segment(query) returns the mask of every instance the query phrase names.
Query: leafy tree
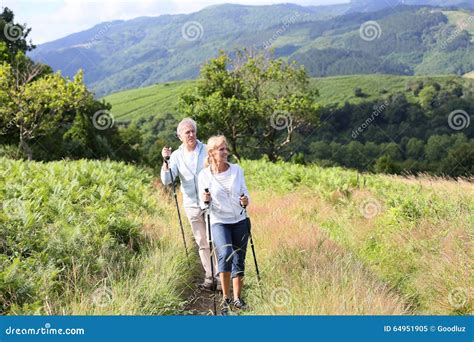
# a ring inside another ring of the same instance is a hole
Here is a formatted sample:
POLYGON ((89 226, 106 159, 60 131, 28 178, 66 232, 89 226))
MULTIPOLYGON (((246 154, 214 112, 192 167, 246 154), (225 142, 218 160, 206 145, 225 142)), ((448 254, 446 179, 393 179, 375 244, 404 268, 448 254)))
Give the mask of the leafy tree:
POLYGON ((329 142, 321 141, 315 141, 310 144, 310 151, 312 158, 319 160, 327 159, 331 159, 332 155, 332 152, 328 143, 329 142))
POLYGON ((136 127, 122 128, 113 125, 113 119, 110 113, 111 107, 108 103, 96 101, 93 94, 89 92, 84 84, 82 71, 77 72, 73 80, 64 79, 59 73, 54 75, 50 66, 36 63, 26 56, 26 52, 35 47, 25 39, 30 31, 25 25, 15 25, 13 13, 6 8, 0 16, 0 26, 1 30, 0 43, 0 143, 9 145, 18 144, 23 155, 29 159, 50 160, 65 158, 105 158, 118 159, 132 162, 141 160, 140 151, 142 140, 141 134, 136 127), (47 152, 39 146, 48 146, 47 152), (105 122, 106 128, 101 124, 105 122))
POLYGON ((420 104, 422 108, 428 111, 432 109, 434 105, 434 103, 437 93, 437 91, 434 86, 429 86, 424 88, 420 91, 418 95, 420 104))
POLYGON ((396 143, 392 142, 391 142, 387 144, 382 144, 384 152, 384 155, 390 156, 392 160, 397 161, 401 160, 402 158, 401 152, 399 147, 396 143))
POLYGON ((7 49, 7 55, 0 54, 0 62, 5 61, 7 56, 11 59, 20 51, 25 53, 35 48, 31 41, 27 41, 27 38, 32 29, 23 24, 23 25, 14 22, 14 13, 6 6, 0 14, 0 51, 2 51, 2 43, 7 49))
POLYGON ((225 53, 221 51, 218 57, 209 61, 201 70, 201 80, 195 92, 183 95, 180 100, 180 111, 194 117, 205 132, 222 133, 228 138, 234 155, 240 159, 241 149, 255 149, 267 155, 270 160, 275 161, 281 155, 283 148, 290 144, 295 131, 307 125, 315 125, 318 121, 318 107, 315 102, 316 92, 310 90, 308 76, 304 69, 280 59, 273 59, 263 54, 254 54, 245 50, 236 52, 236 56, 233 60, 225 53), (257 143, 253 146, 249 144, 253 139, 257 143))
POLYGON ((384 155, 377 159, 377 160, 375 164, 375 171, 379 173, 384 173, 395 174, 399 172, 400 171, 396 164, 394 162, 390 155, 384 155))
POLYGON ((357 97, 367 97, 367 96, 362 90, 360 87, 356 87, 354 90, 354 95, 357 97))
POLYGON ((421 140, 416 138, 412 138, 407 142, 406 149, 406 153, 407 157, 415 159, 417 159, 424 154, 424 142, 421 140))
POLYGON ((66 131, 63 135, 64 142, 65 144, 64 148, 68 156, 79 155, 88 158, 93 158, 94 154, 90 146, 90 141, 91 137, 90 130, 90 125, 88 120, 86 116, 81 114, 75 116, 74 120, 70 129, 66 131))
POLYGON ((434 135, 429 138, 425 147, 426 157, 429 162, 437 162, 444 158, 447 154, 448 149, 451 144, 450 137, 447 135, 434 135))
POLYGON ((458 146, 451 149, 450 150, 446 159, 442 163, 441 169, 444 174, 449 175, 456 177, 463 176, 472 176, 474 173, 474 141, 470 141, 462 144, 458 146))
POLYGON ((0 121, 17 127, 19 136, 19 145, 29 159, 33 159, 33 153, 29 145, 30 141, 37 137, 50 134, 56 130, 66 112, 80 109, 84 102, 85 98, 92 96, 87 90, 83 82, 83 75, 80 71, 72 81, 68 81, 59 74, 52 74, 35 80, 39 73, 38 69, 26 74, 5 63, 0 66, 0 102, 4 104, 0 109, 0 121))

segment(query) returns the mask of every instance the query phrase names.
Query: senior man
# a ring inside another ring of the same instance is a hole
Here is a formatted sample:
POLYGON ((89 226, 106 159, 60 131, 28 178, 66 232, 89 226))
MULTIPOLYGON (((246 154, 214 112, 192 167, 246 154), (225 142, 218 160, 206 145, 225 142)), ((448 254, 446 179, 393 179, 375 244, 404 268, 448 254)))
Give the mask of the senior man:
MULTIPOLYGON (((161 171, 161 180, 164 185, 170 185, 172 180, 170 168, 175 181, 178 176, 181 182, 181 191, 183 195, 183 207, 192 229, 195 240, 199 250, 200 260, 205 272, 205 278, 200 287, 209 290, 213 290, 213 275, 211 271, 210 251, 206 233, 206 226, 204 214, 200 207, 198 191, 198 174, 204 167, 204 162, 207 156, 207 146, 197 139, 197 126, 195 121, 189 118, 185 118, 179 124, 177 128, 177 135, 182 143, 178 150, 172 152, 171 148, 165 147, 162 150, 162 157, 166 160, 169 156, 169 163, 164 162, 161 171)), ((220 283, 217 278, 216 283, 219 289, 220 283)))

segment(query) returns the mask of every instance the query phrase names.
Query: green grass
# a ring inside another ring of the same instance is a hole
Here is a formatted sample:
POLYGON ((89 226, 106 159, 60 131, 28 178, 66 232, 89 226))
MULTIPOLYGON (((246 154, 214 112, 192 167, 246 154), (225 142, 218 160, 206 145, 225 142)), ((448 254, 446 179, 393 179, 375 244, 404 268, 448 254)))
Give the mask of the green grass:
POLYGON ((464 29, 472 35, 474 35, 474 20, 472 19, 469 20, 470 17, 474 16, 474 12, 458 11, 442 11, 443 14, 448 18, 448 22, 452 25, 458 27, 462 25, 464 29))
MULTIPOLYGON (((262 160, 242 162, 251 196, 249 211, 262 279, 261 285, 257 283, 250 249, 247 258, 245 296, 253 308, 248 314, 359 314, 364 315, 436 314, 463 315, 472 313, 474 198, 473 182, 421 177, 417 179, 364 174, 340 168, 326 168, 280 163, 273 164, 262 160)), ((186 305, 186 296, 195 285, 192 280, 198 273, 199 263, 197 254, 193 252, 191 268, 186 263, 172 199, 148 170, 110 161, 64 161, 48 163, 17 161, 0 158, 0 199, 3 209, 0 215, 0 303, 3 314, 180 314, 186 305)), ((185 223, 189 241, 191 232, 185 223)))
POLYGON ((155 115, 159 115, 167 113, 176 113, 177 101, 181 93, 186 90, 191 88, 195 82, 191 81, 182 81, 178 82, 174 82, 159 84, 147 87, 130 90, 110 95, 104 98, 108 102, 112 104, 112 111, 114 118, 122 121, 155 115))
POLYGON ((474 221, 474 188, 472 183, 422 177, 417 179, 410 179, 380 175, 359 175, 355 172, 338 168, 309 167, 280 163, 276 164, 260 161, 245 161, 243 165, 253 200, 249 209, 254 221, 254 235, 259 247, 267 292, 262 300, 256 287, 250 290, 252 301, 257 301, 258 313, 307 314, 472 314, 472 285, 474 278, 472 244, 474 221), (283 307, 267 301, 273 290, 283 287, 290 298, 283 307))
POLYGON ((369 102, 379 99, 383 96, 382 91, 386 90, 389 95, 397 92, 404 93, 409 101, 413 102, 417 102, 417 100, 411 91, 406 91, 405 87, 408 82, 431 80, 443 84, 451 80, 460 80, 460 78, 455 76, 406 76, 384 75, 353 75, 349 76, 339 76, 313 79, 313 83, 320 93, 319 101, 324 105, 337 104, 342 105, 346 101, 353 103, 369 102), (356 97, 354 94, 354 88, 361 88, 366 97, 356 97))
POLYGON ((7 314, 159 314, 175 313, 182 300, 182 294, 194 269, 186 266, 180 241, 169 228, 176 219, 173 214, 164 216, 165 212, 173 213, 173 208, 168 205, 171 201, 157 201, 156 194, 161 194, 160 199, 167 197, 159 190, 151 188, 152 175, 142 169, 120 163, 105 161, 64 161, 48 163, 17 161, 0 158, 0 202, 3 209, 0 214, 0 313, 7 314))

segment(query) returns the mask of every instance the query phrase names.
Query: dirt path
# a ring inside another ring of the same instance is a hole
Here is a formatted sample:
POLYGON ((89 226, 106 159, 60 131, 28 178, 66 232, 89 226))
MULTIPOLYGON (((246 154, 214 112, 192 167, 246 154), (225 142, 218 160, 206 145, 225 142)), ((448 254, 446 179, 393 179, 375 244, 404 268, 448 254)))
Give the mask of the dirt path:
MULTIPOLYGON (((187 295, 186 303, 183 308, 183 315, 213 315, 214 299, 214 292, 202 289, 198 286, 202 281, 202 277, 200 276, 193 279, 192 287, 187 295)), ((221 296, 220 292, 216 291, 215 294, 215 300, 217 309, 219 308, 219 304, 221 296)))

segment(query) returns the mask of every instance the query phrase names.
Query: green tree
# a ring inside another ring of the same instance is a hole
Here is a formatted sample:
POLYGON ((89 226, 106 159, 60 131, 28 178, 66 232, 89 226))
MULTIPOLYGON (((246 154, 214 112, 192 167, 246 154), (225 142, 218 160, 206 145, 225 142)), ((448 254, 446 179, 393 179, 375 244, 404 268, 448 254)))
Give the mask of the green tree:
MULTIPOLYGON (((27 37, 32 30, 25 25, 22 25, 14 22, 14 13, 10 9, 6 7, 0 14, 0 46, 3 45, 7 47, 7 56, 11 59, 20 51, 25 53, 35 48, 31 41, 27 41, 27 37)), ((0 54, 0 62, 6 60, 6 56, 0 54)), ((2 50, 0 47, 0 52, 2 50)))
POLYGON ((324 141, 315 141, 310 144, 309 150, 312 158, 318 160, 331 159, 332 155, 332 152, 328 142, 324 141))
POLYGON ((424 88, 420 91, 418 96, 419 98, 419 102, 422 108, 428 111, 432 110, 434 106, 434 102, 436 98, 437 94, 435 87, 430 85, 430 86, 424 88))
POLYGON ((444 174, 449 175, 455 177, 464 176, 468 177, 474 175, 474 141, 470 141, 457 146, 451 149, 448 154, 447 158, 442 161, 441 169, 444 174))
POLYGON ((428 162, 437 162, 444 158, 447 154, 449 148, 451 144, 451 138, 447 135, 433 135, 429 137, 429 138, 425 147, 425 151, 428 162))
POLYGON ((423 155, 424 151, 424 142, 421 140, 416 138, 412 138, 408 140, 406 147, 406 154, 408 158, 418 159, 419 158, 423 155))
POLYGON ((66 113, 73 113, 83 106, 86 98, 93 95, 87 91, 83 81, 83 72, 78 72, 73 81, 66 80, 58 73, 49 75, 36 79, 40 72, 36 69, 25 73, 4 62, 0 67, 0 101, 3 105, 0 109, 0 121, 14 126, 18 129, 19 139, 19 145, 29 159, 33 159, 33 153, 29 145, 30 141, 37 137, 50 134, 55 131, 66 113))
POLYGON ((400 161, 402 158, 402 157, 399 145, 394 142, 389 142, 391 143, 382 144, 382 150, 384 151, 384 155, 390 156, 392 160, 396 161, 400 161))
POLYGON ((209 61, 201 70, 201 80, 194 93, 182 95, 180 99, 180 110, 187 115, 194 117, 205 132, 221 133, 227 136, 235 157, 240 158, 241 149, 255 149, 267 155, 270 160, 275 161, 280 156, 284 147, 286 152, 291 154, 295 152, 288 148, 295 131, 306 125, 315 125, 318 121, 318 107, 315 101, 317 91, 311 91, 309 85, 309 77, 304 69, 280 59, 273 59, 263 54, 254 54, 244 50, 238 52, 233 60, 225 53, 221 51, 218 57, 209 61), (252 146, 251 141, 255 142, 252 146))
POLYGON ((382 155, 375 163, 375 167, 374 165, 375 172, 381 173, 385 173, 394 174, 399 172, 400 171, 396 164, 394 162, 390 155, 382 155))

